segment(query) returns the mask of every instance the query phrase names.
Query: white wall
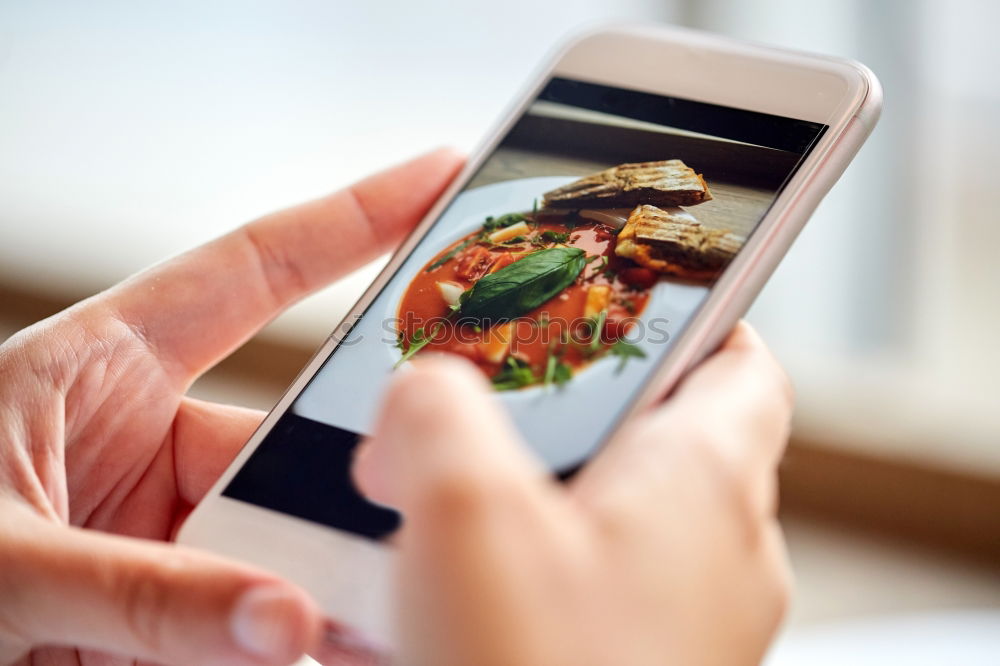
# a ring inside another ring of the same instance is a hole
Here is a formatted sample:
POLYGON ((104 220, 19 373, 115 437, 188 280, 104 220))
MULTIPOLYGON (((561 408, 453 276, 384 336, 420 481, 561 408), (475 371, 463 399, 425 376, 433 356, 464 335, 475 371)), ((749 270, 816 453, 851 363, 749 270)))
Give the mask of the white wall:
POLYGON ((0 4, 0 279, 54 290, 99 288, 157 259, 201 241, 261 213, 324 192, 389 163, 444 143, 471 149, 555 42, 581 26, 601 19, 665 17, 668 3, 651 0, 507 0, 495 3, 462 2, 186 1, 168 2, 13 0, 0 4))

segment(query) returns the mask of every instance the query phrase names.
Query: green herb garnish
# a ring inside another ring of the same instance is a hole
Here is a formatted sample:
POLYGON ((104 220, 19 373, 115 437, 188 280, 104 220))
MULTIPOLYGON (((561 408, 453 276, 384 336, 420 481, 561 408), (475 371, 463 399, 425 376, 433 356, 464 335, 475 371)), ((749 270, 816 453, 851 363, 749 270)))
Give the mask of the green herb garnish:
POLYGON ((543 241, 553 243, 565 243, 569 238, 569 232, 558 232, 550 230, 546 230, 541 233, 540 236, 543 241))
POLYGON ((432 271, 440 267, 446 263, 457 254, 479 240, 480 240, 479 236, 475 236, 460 243, 443 255, 426 269, 426 273, 432 271))
POLYGON ((571 366, 561 361, 556 362, 554 379, 557 386, 561 387, 572 379, 573 373, 571 366))
POLYGON ((484 230, 489 231, 494 231, 498 229, 507 227, 522 221, 526 220, 525 216, 519 213, 510 213, 496 217, 487 217, 482 225, 484 230))
POLYGON ((505 364, 501 370, 491 379, 494 389, 500 391, 519 389, 532 384, 537 383, 538 379, 532 370, 529 364, 512 356, 508 356, 505 364))
MULTIPOLYGON (((394 366, 394 370, 411 358, 424 347, 433 340, 443 327, 445 322, 438 322, 432 329, 430 333, 426 333, 423 327, 416 329, 409 342, 408 348, 394 366)), ((402 349, 402 334, 400 337, 399 348, 402 349)))
POLYGON ((608 349, 608 354, 619 357, 619 362, 615 372, 620 373, 624 368, 627 361, 632 358, 641 359, 646 357, 646 353, 636 345, 624 339, 620 339, 608 349))
POLYGON ((561 360, 561 354, 554 352, 550 350, 547 358, 545 374, 543 379, 543 383, 548 386, 554 383, 560 388, 571 379, 573 374, 572 368, 561 360))
POLYGON ((591 355, 595 354, 601 347, 603 340, 603 331, 604 325, 607 319, 607 310, 603 310, 594 317, 591 323, 591 337, 587 353, 591 355))

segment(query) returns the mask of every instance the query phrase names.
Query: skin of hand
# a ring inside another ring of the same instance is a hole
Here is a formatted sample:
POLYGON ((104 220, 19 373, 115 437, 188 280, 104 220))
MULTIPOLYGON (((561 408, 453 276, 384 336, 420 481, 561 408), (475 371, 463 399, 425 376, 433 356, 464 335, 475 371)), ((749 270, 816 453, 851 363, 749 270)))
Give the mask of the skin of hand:
POLYGON ((776 468, 787 440, 792 402, 789 380, 749 326, 741 323, 719 350, 688 376, 668 400, 626 425, 568 484, 557 484, 519 439, 481 376, 466 362, 453 358, 425 359, 396 379, 387 393, 375 433, 358 451, 353 472, 358 483, 372 499, 399 508, 407 518, 398 537, 398 631, 402 663, 423 666, 531 664, 549 666, 742 665, 759 663, 778 627, 787 603, 790 578, 782 536, 776 520, 776 468))
POLYGON ((462 158, 444 149, 371 177, 339 193, 258 220, 204 246, 167 261, 16 335, 0 346, 0 664, 115 666, 134 663, 256 665, 289 663, 316 646, 324 627, 320 613, 305 592, 266 572, 166 542, 261 422, 261 413, 184 397, 193 381, 291 303, 390 249, 419 221, 461 167, 462 158))

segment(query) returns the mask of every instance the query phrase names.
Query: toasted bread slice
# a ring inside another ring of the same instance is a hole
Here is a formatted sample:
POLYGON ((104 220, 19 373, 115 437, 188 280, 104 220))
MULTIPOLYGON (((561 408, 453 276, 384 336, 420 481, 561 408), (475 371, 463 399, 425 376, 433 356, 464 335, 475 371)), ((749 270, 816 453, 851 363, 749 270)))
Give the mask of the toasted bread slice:
POLYGON ((642 203, 663 206, 693 205, 710 200, 712 196, 702 176, 677 159, 663 161, 622 164, 586 177, 544 194, 544 205, 549 208, 574 208, 579 207, 600 208, 631 207, 642 203))
POLYGON ((640 205, 633 210, 617 238, 615 253, 650 269, 688 279, 701 281, 715 278, 735 256, 744 243, 743 238, 727 230, 711 229, 705 227, 688 212, 680 208, 663 209, 649 205, 640 205))

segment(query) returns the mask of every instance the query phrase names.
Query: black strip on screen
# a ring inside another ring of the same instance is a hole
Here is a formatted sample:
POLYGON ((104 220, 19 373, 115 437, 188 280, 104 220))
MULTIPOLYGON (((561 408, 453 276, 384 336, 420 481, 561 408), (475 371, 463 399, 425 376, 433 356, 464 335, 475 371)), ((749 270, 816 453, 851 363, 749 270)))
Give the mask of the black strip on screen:
POLYGON ((538 99, 597 111, 728 139, 802 154, 806 152, 825 126, 817 123, 701 102, 554 77, 543 89, 538 99))
POLYGON ((401 522, 399 513, 367 501, 356 490, 350 475, 352 458, 359 439, 357 434, 300 417, 286 412, 226 488, 223 495, 374 539, 380 539, 396 530, 401 522))

